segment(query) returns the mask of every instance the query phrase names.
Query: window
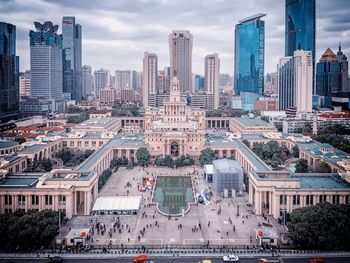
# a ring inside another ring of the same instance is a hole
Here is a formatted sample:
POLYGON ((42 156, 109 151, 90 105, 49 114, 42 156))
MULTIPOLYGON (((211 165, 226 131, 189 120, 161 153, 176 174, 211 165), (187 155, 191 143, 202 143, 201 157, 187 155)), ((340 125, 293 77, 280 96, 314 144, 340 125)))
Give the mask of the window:
POLYGON ((48 195, 45 195, 45 205, 52 205, 52 196, 48 195))
POLYGON ((77 147, 81 147, 82 144, 81 141, 78 141, 77 143, 77 147))
POLYGON ((332 198, 332 203, 335 204, 339 204, 340 196, 338 195, 333 195, 332 198))
POLYGON ((96 141, 92 141, 92 147, 96 147, 96 141))
POLYGON ((350 198, 349 194, 348 196, 347 194, 345 197, 345 204, 349 204, 350 198))
POLYGON ((74 141, 71 141, 70 143, 70 147, 74 147, 74 141))
POLYGON ((12 213, 12 209, 5 209, 5 213, 7 214, 11 214, 12 213))
POLYGON ((293 195, 293 205, 300 205, 300 195, 293 195))
POLYGON ((65 205, 66 203, 66 196, 64 195, 60 195, 59 198, 60 205, 65 205))
POLYGON ((12 196, 8 195, 5 195, 5 205, 12 205, 12 196))
POLYGON ((327 195, 320 195, 319 199, 320 197, 320 202, 326 202, 327 200, 327 195))
POLYGON ((99 143, 100 148, 103 144, 103 142, 101 140, 99 143))
POLYGON ((33 195, 32 198, 32 205, 39 205, 39 196, 35 195, 33 195))
POLYGON ((67 141, 63 141, 63 147, 66 148, 67 146, 67 141))
POLYGON ((19 195, 18 198, 18 204, 21 205, 25 205, 26 199, 26 197, 22 195, 19 195))
POLYGON ((307 195, 306 198, 306 205, 313 205, 313 195, 307 195))
POLYGON ((85 141, 84 144, 85 147, 89 147, 89 141, 85 141))
POLYGON ((286 205, 287 203, 287 196, 285 195, 280 195, 280 204, 282 205, 286 205))

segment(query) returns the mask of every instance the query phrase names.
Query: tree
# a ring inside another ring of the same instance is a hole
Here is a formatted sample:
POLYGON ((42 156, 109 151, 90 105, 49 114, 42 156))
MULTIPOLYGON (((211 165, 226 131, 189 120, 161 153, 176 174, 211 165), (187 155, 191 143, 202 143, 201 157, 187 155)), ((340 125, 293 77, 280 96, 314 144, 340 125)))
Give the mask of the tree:
POLYGON ((330 165, 328 163, 321 161, 317 167, 316 168, 316 172, 321 173, 331 173, 332 170, 331 169, 330 165))
POLYGON ((148 165, 149 162, 151 157, 149 152, 147 148, 146 147, 142 147, 138 149, 136 153, 136 157, 139 165, 141 166, 145 166, 148 165))
POLYGON ((45 159, 41 160, 37 160, 33 161, 32 167, 32 171, 35 172, 48 172, 52 170, 52 164, 50 159, 43 158, 45 159))
POLYGON ((250 142, 246 139, 245 139, 241 142, 244 143, 249 149, 250 147, 250 142))
POLYGON ((300 152, 299 148, 297 144, 295 144, 292 148, 292 157, 295 158, 299 158, 300 152))
POLYGON ((262 120, 266 122, 269 122, 269 117, 267 116, 262 116, 261 119, 262 120))
POLYGON ((295 172, 298 173, 307 173, 308 171, 308 163, 306 159, 299 159, 297 163, 296 164, 295 168, 296 168, 295 172))
POLYGON ((212 164, 214 157, 214 151, 212 149, 208 148, 204 149, 203 149, 200 154, 199 160, 202 165, 207 164, 212 164))
POLYGON ((287 225, 290 237, 298 248, 305 249, 329 250, 342 249, 350 249, 350 228, 347 226, 350 219, 350 206, 346 205, 335 205, 323 202, 314 206, 310 206, 293 210, 290 217, 290 221, 287 225))
POLYGON ((118 160, 115 158, 113 158, 110 162, 110 168, 112 168, 112 169, 118 166, 118 160))
POLYGON ((10 214, 6 214, 0 215, 0 235, 1 251, 17 251, 26 252, 43 247, 47 247, 50 242, 58 233, 58 213, 53 211, 45 210, 40 212, 31 210, 26 213, 20 211, 10 214))

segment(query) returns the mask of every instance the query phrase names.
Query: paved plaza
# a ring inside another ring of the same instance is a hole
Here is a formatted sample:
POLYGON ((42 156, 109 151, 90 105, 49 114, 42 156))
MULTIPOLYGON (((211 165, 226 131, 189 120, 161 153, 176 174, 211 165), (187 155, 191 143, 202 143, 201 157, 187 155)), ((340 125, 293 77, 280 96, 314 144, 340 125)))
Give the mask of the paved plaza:
POLYGON ((143 168, 137 167, 131 170, 121 168, 111 176, 104 187, 100 192, 98 196, 142 196, 142 204, 138 215, 124 215, 118 216, 123 229, 114 231, 113 226, 118 217, 109 215, 89 216, 78 216, 67 222, 70 228, 90 227, 98 221, 107 228, 103 235, 95 232, 89 242, 93 245, 162 245, 203 245, 207 244, 214 245, 255 245, 255 229, 259 223, 268 222, 276 226, 276 230, 280 231, 279 226, 272 218, 264 219, 263 217, 254 215, 252 209, 247 203, 247 195, 240 197, 217 199, 214 194, 213 202, 209 205, 199 204, 191 205, 190 211, 182 217, 175 217, 169 218, 157 212, 156 205, 151 203, 151 192, 139 192, 138 188, 142 183, 142 178, 160 175, 174 176, 185 175, 193 176, 195 183, 195 188, 198 193, 203 189, 210 189, 209 185, 202 176, 202 170, 198 167, 188 167, 176 169, 153 167, 143 168), (237 209, 239 205, 239 216, 237 216, 237 209))

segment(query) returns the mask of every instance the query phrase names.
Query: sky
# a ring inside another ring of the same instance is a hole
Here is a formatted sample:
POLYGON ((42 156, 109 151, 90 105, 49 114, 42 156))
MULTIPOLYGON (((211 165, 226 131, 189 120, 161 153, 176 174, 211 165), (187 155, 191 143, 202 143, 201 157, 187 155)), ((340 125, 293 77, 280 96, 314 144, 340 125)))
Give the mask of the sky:
MULTIPOLYGON (((284 56, 284 0, 112 0, 0 0, 0 20, 17 26, 17 53, 20 57, 20 71, 30 69, 29 31, 34 29, 33 21, 45 22, 49 20, 58 25, 61 33, 62 16, 76 16, 76 23, 82 24, 83 36, 83 64, 91 65, 94 70, 105 68, 111 71, 129 69, 142 71, 142 62, 145 50, 157 54, 159 63, 158 68, 161 69, 169 64, 169 52, 168 35, 174 30, 189 30, 193 35, 193 73, 204 74, 204 58, 207 54, 218 53, 221 64, 220 72, 233 74, 234 25, 241 19, 259 13, 266 13, 265 21, 265 73, 276 71, 279 58, 284 56)), ((316 0, 316 61, 328 46, 336 51, 340 41, 344 52, 350 58, 350 0, 316 0)))

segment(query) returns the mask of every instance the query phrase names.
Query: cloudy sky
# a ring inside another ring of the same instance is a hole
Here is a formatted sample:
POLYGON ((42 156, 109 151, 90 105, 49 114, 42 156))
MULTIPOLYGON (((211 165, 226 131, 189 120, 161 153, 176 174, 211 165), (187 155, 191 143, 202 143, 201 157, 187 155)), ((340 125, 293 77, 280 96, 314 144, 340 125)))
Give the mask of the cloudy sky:
MULTIPOLYGON (((266 13, 266 31, 265 72, 275 71, 279 57, 284 56, 284 0, 113 0, 0 0, 0 20, 17 25, 17 53, 20 57, 21 70, 29 69, 29 30, 34 28, 33 21, 43 22, 49 20, 61 26, 63 16, 75 16, 77 22, 83 26, 83 64, 90 64, 94 70, 103 67, 113 71, 117 69, 129 69, 142 70, 142 60, 144 51, 149 51, 158 54, 159 68, 169 65, 168 36, 173 29, 189 29, 194 36, 193 55, 193 72, 202 74, 204 70, 204 56, 211 53, 218 52, 221 60, 221 72, 233 74, 233 39, 234 25, 241 19, 257 13, 266 13)), ((340 40, 344 51, 350 58, 350 0, 317 0, 317 49, 316 60, 328 46, 336 50, 340 40)))

